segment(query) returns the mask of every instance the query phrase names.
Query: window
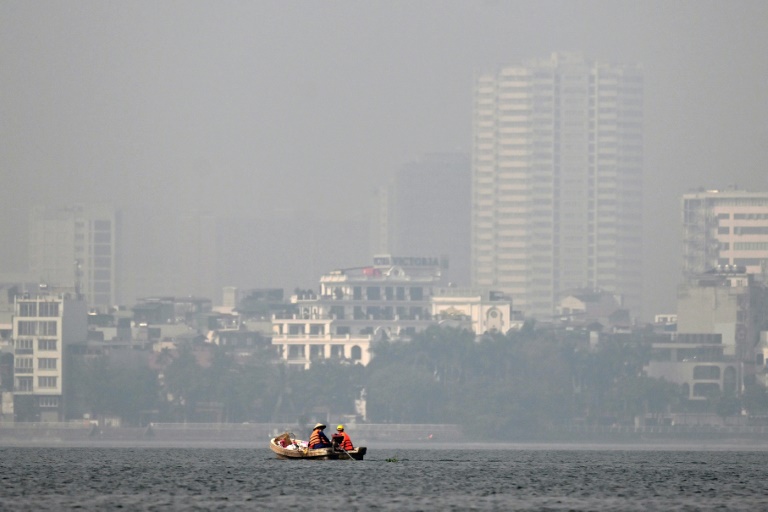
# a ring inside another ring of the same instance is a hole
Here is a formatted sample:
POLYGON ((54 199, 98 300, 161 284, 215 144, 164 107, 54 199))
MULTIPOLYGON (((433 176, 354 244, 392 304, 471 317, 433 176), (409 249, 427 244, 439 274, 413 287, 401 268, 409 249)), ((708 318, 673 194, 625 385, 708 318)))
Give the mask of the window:
POLYGON ((764 261, 768 261, 768 258, 764 259, 760 258, 735 258, 733 261, 734 265, 741 266, 754 266, 761 265, 764 261))
POLYGON ((738 242, 733 245, 735 250, 760 251, 768 251, 768 242, 738 242))
POLYGON ((720 367, 712 365, 706 366, 695 366, 693 370, 693 378, 697 380, 716 380, 720 378, 720 367))
POLYGON ((361 359, 362 357, 362 351, 360 347, 356 345, 351 348, 351 359, 357 361, 361 359))
POLYGON ((45 302, 40 304, 40 315, 38 316, 45 317, 59 317, 59 303, 53 302, 45 302))
POLYGON ((40 321, 38 327, 38 334, 42 336, 57 336, 57 321, 40 321))
POLYGON ((411 300, 418 301, 423 300, 423 289, 420 287, 411 287, 410 292, 411 300))
POLYGON ((15 346, 17 350, 27 350, 31 351, 33 348, 33 340, 31 339, 17 339, 15 342, 15 346))
POLYGON ((39 339, 38 342, 38 350, 43 351, 57 351, 57 340, 45 339, 39 339))
POLYGON ((96 281, 93 286, 95 292, 108 293, 111 291, 111 287, 109 281, 105 281, 107 282, 101 281, 102 282, 96 281))
POLYGON ((310 345, 310 358, 312 361, 324 359, 324 345, 310 345))
POLYGON ((369 300, 380 300, 381 298, 381 291, 380 287, 376 286, 370 286, 372 287, 367 287, 366 292, 368 301, 369 300))
POLYGON ((33 377, 16 377, 15 388, 18 391, 33 391, 33 377))
POLYGON ((14 369, 15 373, 33 373, 33 361, 31 357, 16 357, 14 363, 14 369))
POLYGON ((19 305, 19 317, 33 317, 37 316, 37 303, 33 302, 20 302, 19 305))
POLYGON ((59 403, 58 401, 58 397, 39 397, 39 406, 42 408, 53 408, 58 407, 59 403))
POLYGON ((742 226, 736 227, 734 229, 735 234, 740 235, 764 235, 768 234, 768 226, 742 226))
POLYGON ((109 269, 105 269, 101 270, 99 269, 95 269, 93 275, 94 275, 94 279, 99 280, 109 280, 111 277, 111 273, 109 269))
POLYGON ((57 377, 38 377, 38 388, 57 388, 57 377))
POLYGON ((720 227, 717 229, 717 233, 721 235, 726 234, 730 234, 730 228, 728 227, 720 227))
POLYGON ((18 321, 18 335, 37 335, 37 321, 18 321))
POLYGON ((720 392, 720 388, 719 384, 715 383, 695 383, 693 389, 693 397, 710 397, 717 396, 720 392))
POLYGON ((53 370, 57 369, 57 358, 38 358, 38 369, 49 370, 53 370))
POLYGON ((305 359, 305 345, 288 345, 288 359, 305 359))

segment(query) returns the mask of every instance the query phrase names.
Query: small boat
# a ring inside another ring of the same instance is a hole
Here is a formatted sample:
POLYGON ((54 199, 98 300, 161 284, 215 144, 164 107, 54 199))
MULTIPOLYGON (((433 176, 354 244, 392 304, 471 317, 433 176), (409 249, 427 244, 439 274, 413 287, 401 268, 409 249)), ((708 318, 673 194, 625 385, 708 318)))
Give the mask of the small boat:
POLYGON ((276 454, 278 458, 291 459, 337 460, 363 460, 367 447, 357 447, 352 450, 344 450, 335 443, 330 447, 317 449, 309 449, 304 441, 297 441, 292 433, 287 432, 271 439, 269 445, 271 450, 276 454))

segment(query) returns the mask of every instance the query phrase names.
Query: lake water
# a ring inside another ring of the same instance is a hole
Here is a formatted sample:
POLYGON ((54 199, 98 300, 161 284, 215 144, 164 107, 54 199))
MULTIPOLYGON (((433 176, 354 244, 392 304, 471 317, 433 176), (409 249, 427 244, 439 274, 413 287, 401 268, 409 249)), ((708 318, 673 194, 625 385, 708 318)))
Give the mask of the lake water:
POLYGON ((525 445, 493 449, 487 446, 456 449, 370 448, 365 461, 288 461, 276 459, 268 449, 241 448, 75 447, 32 448, 12 447, 0 448, 0 510, 56 510, 76 508, 84 510, 239 510, 653 510, 768 510, 768 450, 718 449, 581 448, 525 445))

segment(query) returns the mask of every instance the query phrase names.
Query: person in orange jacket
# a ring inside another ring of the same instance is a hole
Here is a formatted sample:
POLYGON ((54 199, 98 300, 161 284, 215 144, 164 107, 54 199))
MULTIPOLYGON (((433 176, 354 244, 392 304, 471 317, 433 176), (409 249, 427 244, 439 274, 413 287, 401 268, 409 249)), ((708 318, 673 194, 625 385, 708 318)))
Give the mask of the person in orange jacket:
POLYGON ((354 448, 353 444, 348 434, 344 430, 344 426, 340 424, 337 427, 337 433, 332 437, 336 438, 340 438, 339 443, 339 447, 344 450, 347 451, 353 450, 354 448))
POLYGON ((308 448, 313 449, 330 447, 331 443, 323 431, 327 426, 321 423, 317 423, 314 427, 308 442, 308 448))

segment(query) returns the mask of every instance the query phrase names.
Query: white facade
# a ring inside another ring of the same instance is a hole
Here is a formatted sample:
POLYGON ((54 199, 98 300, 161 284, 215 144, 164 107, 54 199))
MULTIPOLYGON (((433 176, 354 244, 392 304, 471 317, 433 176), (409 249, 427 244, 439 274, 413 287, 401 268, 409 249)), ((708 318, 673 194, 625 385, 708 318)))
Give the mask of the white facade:
POLYGON ((113 209, 104 205, 76 205, 71 207, 38 206, 33 209, 30 219, 29 259, 30 277, 55 287, 65 287, 79 290, 84 296, 89 307, 104 311, 119 303, 118 276, 120 268, 119 262, 120 215, 113 209))
POLYGON ((432 300, 432 315, 439 323, 456 320, 458 325, 462 325, 462 319, 469 323, 468 328, 478 335, 495 332, 505 334, 511 329, 520 327, 518 320, 513 317, 512 300, 502 294, 474 289, 450 288, 441 288, 436 290, 432 300))
POLYGON ((643 78, 639 67, 588 62, 578 55, 555 54, 550 58, 507 67, 476 78, 473 122, 472 253, 472 286, 501 290, 513 297, 517 309, 532 317, 551 318, 562 294, 574 289, 591 288, 622 295, 629 310, 639 308, 642 279, 641 265, 642 243, 642 158, 643 78))
POLYGON ((24 419, 38 419, 42 421, 56 421, 61 420, 64 370, 64 345, 71 343, 83 343, 87 338, 87 309, 84 301, 76 299, 73 294, 46 294, 34 295, 26 294, 16 299, 13 323, 14 387, 14 408, 17 415, 32 414, 24 419))
POLYGON ((440 283, 439 269, 429 258, 411 258, 401 259, 410 266, 392 265, 398 259, 384 254, 376 258, 373 266, 336 270, 321 277, 319 295, 308 290, 291 298, 298 310, 297 314, 273 316, 273 344, 281 347, 282 358, 289 364, 308 368, 312 361, 324 359, 344 359, 365 365, 370 361, 370 344, 375 339, 397 339, 410 336, 432 325, 430 301, 434 287, 440 283))
POLYGON ((683 266, 685 274, 696 274, 727 265, 743 267, 747 273, 764 276, 768 268, 768 192, 749 192, 736 190, 710 191, 685 194, 682 199, 683 233, 683 266))

